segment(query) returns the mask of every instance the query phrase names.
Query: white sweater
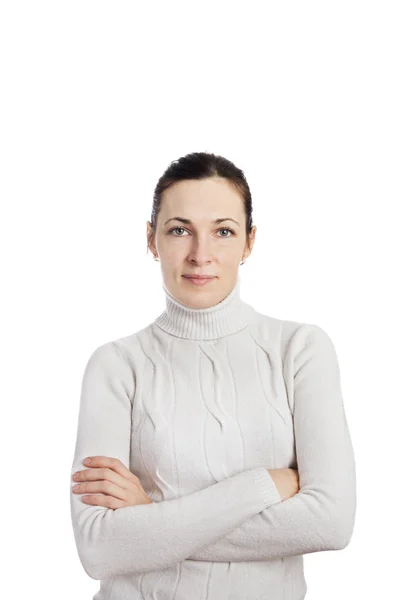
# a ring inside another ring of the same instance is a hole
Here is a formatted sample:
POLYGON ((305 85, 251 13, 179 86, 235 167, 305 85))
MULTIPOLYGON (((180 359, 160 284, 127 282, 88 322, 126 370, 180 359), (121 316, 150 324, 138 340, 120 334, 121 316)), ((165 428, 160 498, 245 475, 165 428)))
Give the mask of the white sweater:
POLYGON ((223 301, 207 309, 193 309, 179 303, 163 285, 166 303, 164 312, 151 324, 135 333, 98 346, 90 356, 83 375, 75 451, 71 473, 88 468, 81 463, 86 456, 115 456, 137 476, 153 503, 114 509, 83 503, 81 495, 70 492, 72 524, 79 558, 86 573, 101 584, 93 600, 126 600, 160 598, 164 600, 303 600, 307 589, 303 568, 303 554, 344 549, 352 537, 356 508, 356 475, 354 455, 343 403, 339 367, 335 348, 328 334, 318 325, 278 319, 260 313, 240 298, 240 275, 234 288, 223 301), (298 468, 300 480, 300 492, 283 501, 267 469, 298 468))

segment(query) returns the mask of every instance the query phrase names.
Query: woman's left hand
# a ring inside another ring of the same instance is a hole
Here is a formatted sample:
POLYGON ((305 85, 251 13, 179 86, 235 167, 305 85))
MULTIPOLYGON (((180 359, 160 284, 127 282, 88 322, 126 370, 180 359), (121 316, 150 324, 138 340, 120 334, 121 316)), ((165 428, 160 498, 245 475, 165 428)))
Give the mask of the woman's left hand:
POLYGON ((76 472, 72 477, 73 481, 78 482, 80 486, 76 489, 71 488, 74 493, 88 493, 92 495, 82 496, 82 501, 88 504, 97 505, 115 509, 143 504, 149 504, 153 502, 147 495, 140 482, 139 478, 130 471, 119 459, 105 456, 92 456, 89 464, 89 468, 76 472))

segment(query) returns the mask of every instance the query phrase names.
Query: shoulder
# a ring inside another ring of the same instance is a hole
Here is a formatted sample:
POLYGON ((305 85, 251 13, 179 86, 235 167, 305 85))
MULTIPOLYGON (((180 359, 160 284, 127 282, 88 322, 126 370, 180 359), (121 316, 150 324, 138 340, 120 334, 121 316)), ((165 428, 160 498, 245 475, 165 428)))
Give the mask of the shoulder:
POLYGON ((136 332, 104 342, 93 349, 89 355, 87 362, 88 365, 96 365, 109 368, 114 367, 124 367, 133 368, 140 365, 140 361, 145 360, 146 355, 143 350, 143 340, 148 332, 149 328, 147 327, 136 332))
POLYGON ((329 334, 321 325, 309 322, 305 322, 284 318, 279 318, 265 314, 256 311, 256 316, 252 323, 252 330, 279 347, 283 356, 288 353, 295 354, 304 348, 323 349, 327 348, 331 351, 334 351, 334 344, 329 334))

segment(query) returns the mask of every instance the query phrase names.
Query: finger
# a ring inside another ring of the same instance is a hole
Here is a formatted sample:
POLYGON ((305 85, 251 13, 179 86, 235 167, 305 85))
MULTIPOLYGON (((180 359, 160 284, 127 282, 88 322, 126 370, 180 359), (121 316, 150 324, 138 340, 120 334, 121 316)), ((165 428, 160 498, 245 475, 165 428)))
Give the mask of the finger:
POLYGON ((96 505, 105 507, 110 508, 114 510, 120 508, 128 506, 128 504, 118 499, 111 496, 98 494, 94 494, 90 495, 81 497, 82 501, 87 504, 96 505))
POLYGON ((127 501, 127 490, 109 481, 105 480, 99 480, 95 481, 89 481, 79 484, 79 488, 73 491, 78 494, 87 493, 101 493, 108 496, 113 496, 118 499, 123 501, 127 501))
POLYGON ((119 459, 114 457, 100 456, 91 456, 90 467, 106 467, 114 471, 124 478, 132 480, 139 481, 139 478, 128 469, 119 459))
POLYGON ((128 490, 131 486, 131 482, 136 483, 131 479, 127 479, 121 476, 113 470, 106 467, 96 467, 98 468, 86 469, 80 472, 79 479, 78 481, 93 481, 106 480, 126 490, 128 490))

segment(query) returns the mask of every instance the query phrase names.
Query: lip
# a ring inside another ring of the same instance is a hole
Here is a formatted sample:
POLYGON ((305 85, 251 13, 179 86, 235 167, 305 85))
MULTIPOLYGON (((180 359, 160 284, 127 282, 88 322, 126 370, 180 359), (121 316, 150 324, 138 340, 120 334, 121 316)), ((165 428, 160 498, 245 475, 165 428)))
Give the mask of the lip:
POLYGON ((204 286, 215 279, 215 277, 209 276, 199 276, 183 275, 182 277, 189 281, 191 283, 196 286, 204 286))
POLYGON ((201 279, 213 279, 214 277, 215 276, 201 275, 191 274, 193 275, 184 275, 182 276, 186 278, 201 279))

